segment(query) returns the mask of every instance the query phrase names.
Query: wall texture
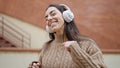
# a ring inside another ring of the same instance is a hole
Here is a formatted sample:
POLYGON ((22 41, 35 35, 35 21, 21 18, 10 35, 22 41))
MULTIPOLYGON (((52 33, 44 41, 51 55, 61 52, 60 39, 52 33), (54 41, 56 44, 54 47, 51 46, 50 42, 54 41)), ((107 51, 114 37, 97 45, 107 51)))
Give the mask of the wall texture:
POLYGON ((48 0, 50 1, 46 0, 0 0, 0 12, 11 16, 15 17, 24 21, 30 22, 30 23, 40 27, 44 28, 45 24, 44 14, 45 10, 45 9, 49 4, 54 3, 64 3, 68 5, 74 13, 75 15, 75 19, 77 26, 82 34, 83 34, 92 38, 96 40, 96 41, 103 50, 111 51, 112 49, 112 52, 117 51, 115 52, 120 52, 120 41, 119 43, 120 37, 120 31, 119 33, 120 27, 120 0, 86 0, 48 0))

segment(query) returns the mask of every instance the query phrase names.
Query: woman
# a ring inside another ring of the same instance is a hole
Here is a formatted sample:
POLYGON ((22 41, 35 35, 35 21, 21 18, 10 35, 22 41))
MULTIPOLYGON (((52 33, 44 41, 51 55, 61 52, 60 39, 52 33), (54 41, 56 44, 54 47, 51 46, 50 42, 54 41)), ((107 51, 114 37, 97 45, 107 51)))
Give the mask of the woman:
POLYGON ((74 16, 72 12, 69 8, 69 7, 63 4, 50 4, 46 10, 45 16, 46 22, 46 29, 49 33, 50 38, 51 40, 46 43, 42 49, 40 56, 40 58, 39 62, 36 62, 31 65, 30 64, 30 68, 106 68, 105 64, 104 64, 101 50, 98 48, 96 43, 92 40, 88 38, 81 36, 78 29, 77 28, 74 22, 74 16))

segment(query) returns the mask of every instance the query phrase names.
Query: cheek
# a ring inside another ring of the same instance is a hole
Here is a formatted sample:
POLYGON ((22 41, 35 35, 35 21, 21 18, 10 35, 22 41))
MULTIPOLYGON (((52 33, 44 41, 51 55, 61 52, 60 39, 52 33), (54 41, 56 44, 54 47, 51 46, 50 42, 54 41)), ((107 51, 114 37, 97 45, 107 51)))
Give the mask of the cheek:
POLYGON ((64 22, 64 20, 62 14, 58 14, 57 16, 56 14, 56 18, 60 21, 58 22, 64 22))
POLYGON ((64 22, 59 22, 59 24, 57 26, 58 29, 60 29, 64 26, 64 22))
POLYGON ((64 21, 63 18, 59 20, 61 21, 59 22, 60 26, 64 25, 64 21))
POLYGON ((62 21, 60 22, 64 22, 64 19, 63 18, 59 19, 62 21))
POLYGON ((61 17, 58 18, 59 24, 64 24, 64 19, 61 17))

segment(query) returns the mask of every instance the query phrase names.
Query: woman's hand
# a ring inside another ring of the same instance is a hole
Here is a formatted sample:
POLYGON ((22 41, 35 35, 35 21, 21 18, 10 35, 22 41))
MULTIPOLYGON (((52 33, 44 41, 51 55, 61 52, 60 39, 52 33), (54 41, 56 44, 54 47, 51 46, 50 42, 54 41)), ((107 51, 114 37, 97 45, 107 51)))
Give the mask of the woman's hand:
POLYGON ((65 47, 66 47, 69 52, 71 52, 69 46, 77 41, 67 41, 63 43, 65 47))
POLYGON ((30 63, 28 68, 40 68, 40 63, 37 61, 33 61, 31 65, 30 63))

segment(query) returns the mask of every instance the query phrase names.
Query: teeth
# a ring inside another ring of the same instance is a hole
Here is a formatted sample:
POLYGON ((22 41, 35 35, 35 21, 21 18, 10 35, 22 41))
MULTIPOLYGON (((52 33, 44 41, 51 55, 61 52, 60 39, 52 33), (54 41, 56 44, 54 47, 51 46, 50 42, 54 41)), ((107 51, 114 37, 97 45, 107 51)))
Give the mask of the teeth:
POLYGON ((50 22, 50 26, 53 27, 57 24, 58 20, 51 20, 50 22))
POLYGON ((57 22, 56 24, 55 22, 51 24, 51 28, 52 27, 56 26, 57 22))

